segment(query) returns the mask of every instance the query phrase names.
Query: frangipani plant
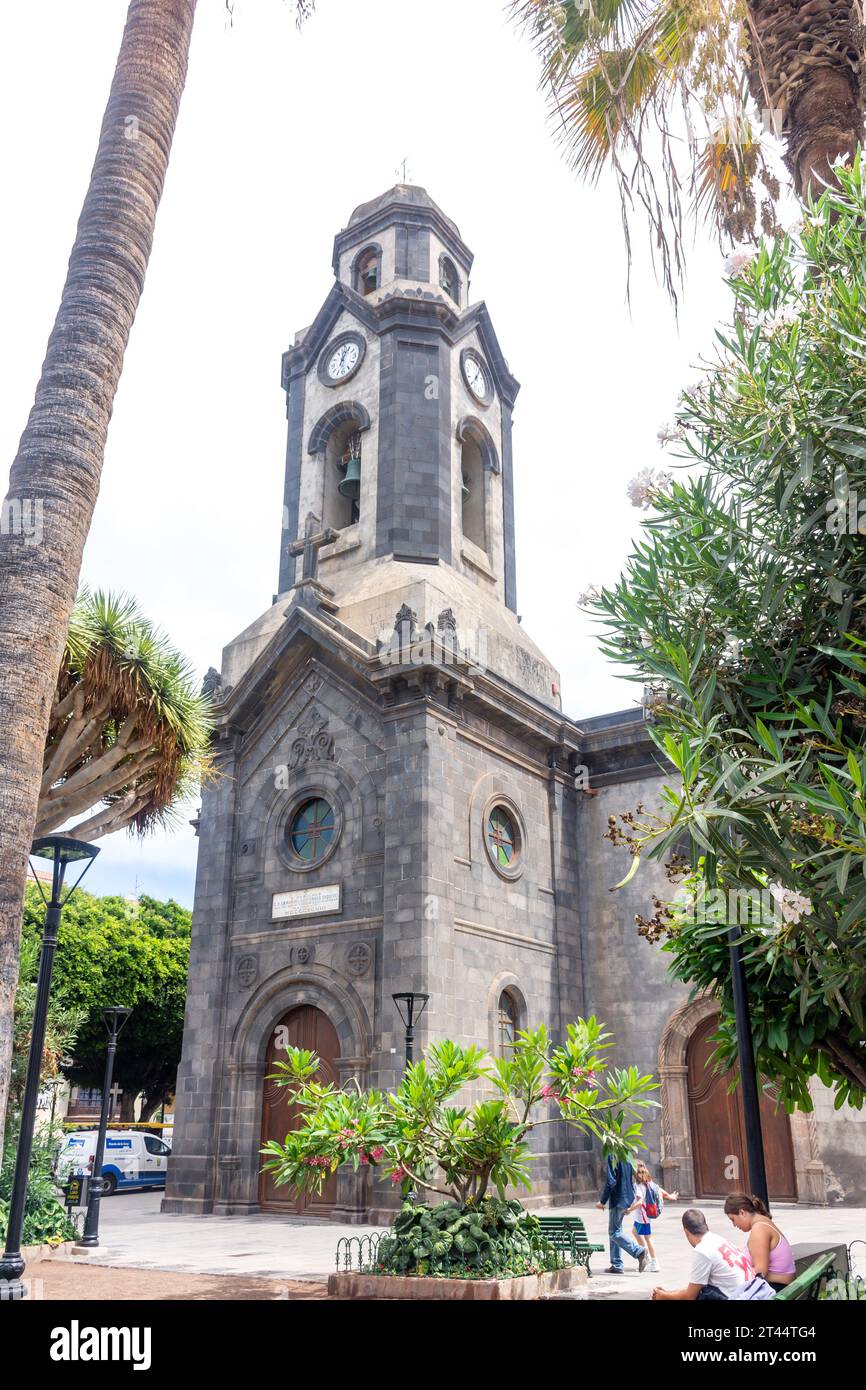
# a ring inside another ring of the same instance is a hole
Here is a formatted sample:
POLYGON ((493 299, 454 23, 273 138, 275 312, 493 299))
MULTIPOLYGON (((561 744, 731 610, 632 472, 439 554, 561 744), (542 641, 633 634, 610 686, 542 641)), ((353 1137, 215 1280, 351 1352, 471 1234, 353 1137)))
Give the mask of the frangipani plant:
POLYGON ((604 1055, 613 1045, 610 1033, 593 1017, 568 1025, 566 1042, 554 1047, 544 1026, 519 1032, 508 1057, 490 1059, 482 1049, 445 1040, 431 1044, 423 1060, 409 1066, 395 1091, 362 1090, 355 1082, 342 1088, 314 1080, 321 1064, 314 1052, 287 1047, 287 1061, 278 1063, 272 1080, 290 1089, 290 1103, 301 1111, 300 1124, 281 1141, 271 1140, 261 1149, 274 1181, 301 1191, 320 1192, 326 1179, 344 1165, 375 1168, 408 1195, 413 1187, 438 1194, 463 1207, 483 1201, 492 1187, 502 1200, 509 1186, 531 1189, 529 1136, 536 1128, 563 1121, 598 1140, 606 1153, 625 1158, 641 1147, 641 1114, 658 1103, 650 1097, 657 1083, 633 1066, 621 1070, 608 1065, 604 1055), (469 1105, 452 1104, 465 1086, 485 1080, 494 1093, 469 1105))

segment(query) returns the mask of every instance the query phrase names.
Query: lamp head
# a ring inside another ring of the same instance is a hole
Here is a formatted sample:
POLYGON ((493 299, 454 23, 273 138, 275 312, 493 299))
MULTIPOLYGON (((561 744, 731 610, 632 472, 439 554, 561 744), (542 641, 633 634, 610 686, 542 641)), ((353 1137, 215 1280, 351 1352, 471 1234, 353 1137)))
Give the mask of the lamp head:
POLYGON ((412 1028, 423 1012, 429 1000, 429 995, 425 993, 411 992, 391 994, 397 1008, 402 1021, 406 1028, 412 1028))
POLYGON ((102 1013, 104 1025, 109 1035, 117 1037, 133 1011, 127 1007, 118 1006, 103 1008, 102 1013))
MULTIPOLYGON (((58 905, 68 866, 73 863, 79 863, 83 866, 79 875, 64 901, 68 901, 99 852, 99 848, 93 844, 63 835, 49 835, 35 839, 31 847, 31 856, 53 862, 52 902, 58 905)), ((45 896, 37 878, 35 878, 44 901, 45 896)))

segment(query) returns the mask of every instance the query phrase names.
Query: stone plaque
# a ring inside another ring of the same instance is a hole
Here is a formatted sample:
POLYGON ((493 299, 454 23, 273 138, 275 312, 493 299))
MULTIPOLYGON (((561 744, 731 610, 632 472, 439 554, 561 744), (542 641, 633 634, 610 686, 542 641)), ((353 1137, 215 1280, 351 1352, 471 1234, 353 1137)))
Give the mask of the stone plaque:
POLYGON ((272 919, 279 920, 297 917, 339 912, 341 908, 341 885, 334 884, 312 888, 274 894, 272 898, 272 919))

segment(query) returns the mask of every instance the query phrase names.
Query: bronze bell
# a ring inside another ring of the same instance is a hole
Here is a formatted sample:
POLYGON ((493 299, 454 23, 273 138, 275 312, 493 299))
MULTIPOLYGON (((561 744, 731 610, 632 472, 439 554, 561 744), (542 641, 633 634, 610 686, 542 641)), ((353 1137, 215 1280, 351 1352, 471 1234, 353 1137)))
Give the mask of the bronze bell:
POLYGON ((347 460, 345 475, 338 484, 338 491, 341 496, 354 500, 358 499, 360 492, 360 457, 351 457, 347 460))

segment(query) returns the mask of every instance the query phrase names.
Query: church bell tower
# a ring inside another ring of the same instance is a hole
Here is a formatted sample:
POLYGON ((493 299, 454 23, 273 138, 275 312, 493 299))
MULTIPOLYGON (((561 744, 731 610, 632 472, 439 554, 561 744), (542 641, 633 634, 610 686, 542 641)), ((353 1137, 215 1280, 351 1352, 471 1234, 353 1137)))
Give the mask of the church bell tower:
MULTIPOLYGON (((334 285, 314 321, 283 356, 282 382, 287 394, 288 433, 279 593, 288 593, 301 576, 301 561, 290 549, 311 515, 340 535, 318 551, 318 573, 348 623, 371 636, 370 619, 387 619, 375 601, 403 585, 421 587, 433 606, 461 608, 468 626, 484 625, 494 607, 516 611, 512 435, 512 411, 519 386, 509 370, 484 303, 471 303, 470 276, 473 258, 458 229, 421 187, 401 184, 356 209, 333 243, 334 285)), ((500 642, 526 646, 513 621, 496 621, 500 642)), ((437 614, 420 612, 421 624, 437 614)))

